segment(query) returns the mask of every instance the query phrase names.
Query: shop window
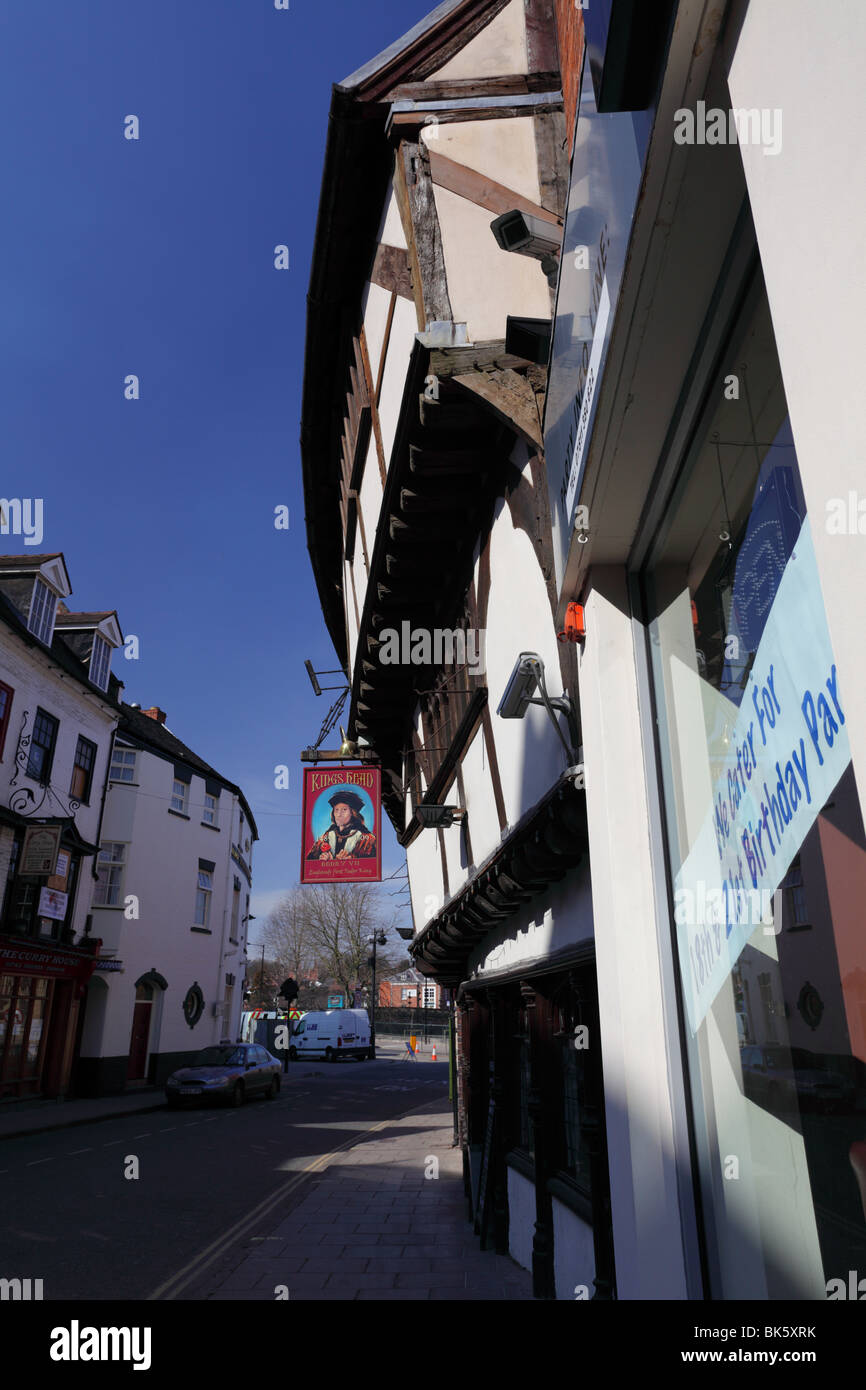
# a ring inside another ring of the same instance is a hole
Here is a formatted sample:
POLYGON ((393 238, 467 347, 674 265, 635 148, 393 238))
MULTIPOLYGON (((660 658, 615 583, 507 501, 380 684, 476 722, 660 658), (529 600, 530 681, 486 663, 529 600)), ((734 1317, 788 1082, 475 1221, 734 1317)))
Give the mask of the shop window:
POLYGON ((824 1299, 829 1281, 866 1265, 866 1217, 852 1170, 866 1134, 866 938, 861 925, 866 889, 866 843, 848 739, 847 714, 861 692, 844 689, 831 645, 811 532, 825 521, 808 517, 766 295, 759 275, 748 291, 719 369, 706 384, 705 403, 643 574, 666 835, 674 946, 685 1017, 700 1183, 712 1244, 709 1261, 712 1298, 824 1299))

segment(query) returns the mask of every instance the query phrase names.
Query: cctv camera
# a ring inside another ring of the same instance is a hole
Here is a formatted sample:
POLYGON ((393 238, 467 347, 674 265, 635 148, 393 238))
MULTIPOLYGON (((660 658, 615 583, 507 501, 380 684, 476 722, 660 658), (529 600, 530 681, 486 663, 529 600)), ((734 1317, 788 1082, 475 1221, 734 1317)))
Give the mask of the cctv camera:
POLYGON ((561 243, 561 232, 557 224, 518 210, 511 210, 495 219, 490 225, 497 242, 502 250, 527 256, 540 260, 542 269, 552 284, 555 280, 561 243))
POLYGON ((522 718, 535 693, 543 667, 538 656, 531 652, 522 652, 513 670, 497 709, 499 717, 517 719, 522 718))
POLYGON ((542 260, 548 256, 556 257, 561 249, 561 234, 557 224, 518 210, 512 210, 494 219, 490 226, 501 250, 525 255, 542 260))

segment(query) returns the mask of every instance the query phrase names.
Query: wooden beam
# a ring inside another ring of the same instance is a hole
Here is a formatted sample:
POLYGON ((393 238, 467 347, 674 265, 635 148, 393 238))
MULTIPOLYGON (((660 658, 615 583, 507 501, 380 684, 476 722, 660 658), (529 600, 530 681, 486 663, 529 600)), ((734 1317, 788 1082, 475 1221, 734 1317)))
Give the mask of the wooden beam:
MULTIPOLYGON (((386 321, 375 386, 375 402, 378 407, 386 362, 397 297, 397 293, 392 293, 386 321)), ((414 291, 409 298, 414 298, 414 291)), ((410 268, 410 284, 411 282, 411 266, 410 268)))
POLYGON ((543 449, 541 425, 535 394, 526 378, 511 370, 488 373, 479 372, 453 377, 456 384, 485 402, 495 415, 535 448, 543 449))
POLYGON ((562 219, 554 212, 529 199, 512 189, 446 156, 431 149, 429 153, 432 180, 435 185, 442 187, 495 214, 500 214, 516 209, 562 227, 562 219))
POLYGON ((414 300, 409 254, 406 249, 380 244, 377 250, 370 276, 371 282, 393 293, 410 300, 414 300))
POLYGON ((549 94, 549 99, 543 99, 545 94, 537 94, 530 98, 505 99, 502 104, 465 107, 457 106, 426 109, 420 104, 402 111, 391 109, 385 133, 402 135, 408 130, 417 130, 429 122, 426 118, 434 116, 439 125, 502 119, 531 118, 561 111, 563 103, 561 94, 557 91, 549 94))
MULTIPOLYGON (((546 71, 483 77, 467 77, 403 83, 390 91, 386 99, 390 101, 407 100, 420 101, 457 99, 467 97, 492 97, 550 92, 560 88, 560 75, 557 67, 546 71)), ((555 58, 555 38, 551 57, 555 58)))
POLYGON ((416 289, 420 288, 425 328, 432 321, 451 321, 453 316, 448 292, 442 240, 430 167, 429 154, 424 145, 411 141, 403 141, 398 150, 397 165, 401 168, 416 253, 419 280, 416 289))
POLYGON ((434 349, 430 353, 429 372, 441 378, 448 378, 475 371, 502 370, 529 365, 525 359, 505 353, 505 340, 481 341, 472 345, 434 349))
POLYGON ((395 155, 393 178, 393 188, 407 245, 418 329, 423 332, 426 328, 422 281, 416 234, 402 154, 399 148, 395 155))

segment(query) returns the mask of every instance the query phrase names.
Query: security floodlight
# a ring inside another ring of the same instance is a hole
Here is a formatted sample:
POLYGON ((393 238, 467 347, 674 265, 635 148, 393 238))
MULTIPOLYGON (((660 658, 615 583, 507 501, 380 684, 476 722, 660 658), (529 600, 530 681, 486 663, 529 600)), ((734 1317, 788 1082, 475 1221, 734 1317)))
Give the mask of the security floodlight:
POLYGON ((459 822, 464 819, 466 814, 465 809, 457 806, 439 805, 418 805, 415 813, 423 828, 449 828, 455 821, 459 822))
POLYGON ((565 739, 554 715, 554 710, 565 714, 571 727, 574 711, 567 693, 557 697, 549 697, 546 686, 544 662, 535 652, 521 652, 497 708, 497 713, 501 718, 520 719, 524 717, 529 704, 543 705, 547 710, 568 757, 572 762, 572 751, 565 739), (541 689, 541 698, 536 697, 534 693, 537 687, 541 689))

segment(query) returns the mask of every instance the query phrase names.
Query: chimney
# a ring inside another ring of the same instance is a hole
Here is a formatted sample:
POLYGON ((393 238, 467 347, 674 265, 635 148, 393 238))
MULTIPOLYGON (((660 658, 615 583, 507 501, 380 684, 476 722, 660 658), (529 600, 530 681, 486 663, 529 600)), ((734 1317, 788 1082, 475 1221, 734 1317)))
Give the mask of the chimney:
POLYGON ((166 712, 155 706, 139 711, 144 715, 152 719, 160 725, 165 725, 167 717, 166 712))

